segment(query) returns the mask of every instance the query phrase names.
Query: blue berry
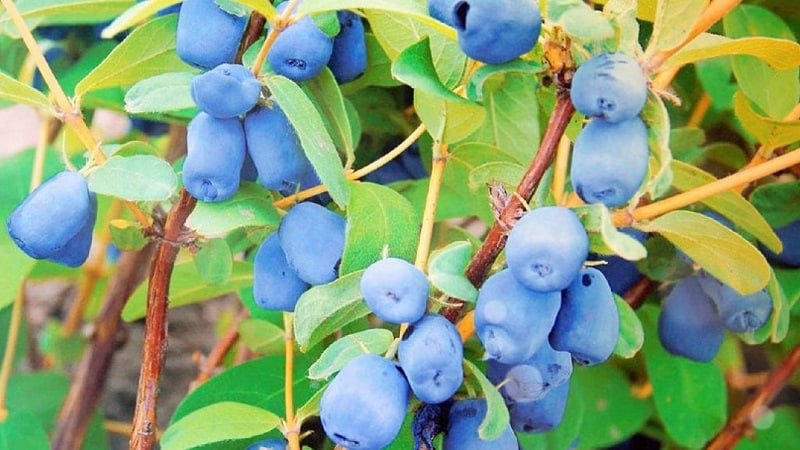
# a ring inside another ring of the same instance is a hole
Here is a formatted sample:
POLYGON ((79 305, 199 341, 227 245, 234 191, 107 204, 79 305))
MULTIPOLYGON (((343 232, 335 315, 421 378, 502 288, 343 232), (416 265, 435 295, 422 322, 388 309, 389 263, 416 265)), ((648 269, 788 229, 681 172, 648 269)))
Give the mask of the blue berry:
POLYGON ((213 69, 195 77, 191 83, 191 95, 199 109, 216 118, 233 118, 245 113, 255 106, 260 96, 261 85, 250 70, 241 64, 221 64, 213 69))
POLYGON ((182 171, 183 184, 190 194, 199 200, 207 202, 221 202, 231 197, 237 192, 240 182, 241 168, 244 162, 246 147, 244 132, 241 122, 237 119, 217 119, 201 111, 188 125, 187 136, 187 154, 182 171))
POLYGON ((684 357, 699 362, 707 362, 714 358, 720 349, 724 337, 723 326, 713 302, 703 290, 695 276, 680 280, 662 302, 662 309, 658 321, 658 333, 662 346, 671 354, 684 357))
POLYGON ((288 262, 295 270, 300 278, 311 285, 318 285, 327 283, 336 279, 338 272, 338 267, 344 249, 346 221, 342 217, 320 205, 308 202, 304 202, 293 206, 282 220, 278 231, 281 247, 284 251, 288 262))
POLYGON ((519 450, 519 445, 510 424, 499 437, 491 441, 484 440, 479 437, 478 428, 487 413, 487 406, 485 398, 474 398, 455 401, 448 414, 448 424, 443 444, 443 450, 519 450))
POLYGON ((531 50, 537 42, 541 28, 541 14, 537 0, 461 0, 453 3, 450 9, 450 22, 457 31, 459 45, 468 57, 489 64, 499 64, 507 62, 524 54, 531 50))
POLYGON ((224 63, 233 63, 239 46, 240 40, 248 21, 248 16, 235 16, 221 9, 214 0, 184 0, 179 13, 176 37, 176 52, 183 61, 196 67, 210 69, 224 63))
POLYGON ((244 130, 246 137, 248 151, 257 169, 259 183, 269 189, 294 192, 298 184, 307 176, 307 172, 312 169, 310 163, 306 157, 296 132, 286 116, 278 105, 273 102, 272 106, 257 107, 249 112, 244 119, 244 130))
POLYGON ((338 11, 337 15, 340 26, 340 32, 334 39, 331 57, 327 64, 338 83, 343 83, 351 81, 363 74, 367 66, 367 53, 364 26, 359 16, 349 11, 338 11))
POLYGON ((254 299, 257 305, 263 308, 272 310, 293 311, 300 296, 309 288, 309 284, 300 279, 294 270, 289 264, 281 247, 278 233, 273 233, 263 241, 259 247, 254 260, 253 291, 254 299))
MULTIPOLYGON (((309 15, 305 15, 282 31, 275 40, 267 56, 269 64, 276 73, 298 82, 309 80, 317 76, 330 60, 333 50, 333 39, 320 30, 309 15)), ((287 3, 283 3, 278 8, 279 13, 284 10, 287 3)))
POLYGON ((579 66, 574 75, 572 82, 570 95, 575 108, 584 115, 592 117, 598 117, 611 122, 619 122, 627 120, 639 115, 645 104, 648 90, 646 77, 636 60, 626 55, 619 53, 602 53, 589 59, 579 66))
POLYGON ((429 292, 429 286, 427 278, 424 273, 413 265, 399 258, 386 258, 373 263, 364 272, 360 281, 360 289, 366 303, 375 315, 386 322, 397 324, 408 322, 414 322, 420 319, 426 311, 429 292))

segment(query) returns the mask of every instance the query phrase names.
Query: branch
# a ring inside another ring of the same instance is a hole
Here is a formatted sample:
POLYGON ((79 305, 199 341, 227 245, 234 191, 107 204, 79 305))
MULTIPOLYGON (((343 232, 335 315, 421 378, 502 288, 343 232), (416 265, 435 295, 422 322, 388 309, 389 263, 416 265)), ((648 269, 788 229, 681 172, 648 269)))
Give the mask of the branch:
POLYGON ((103 391, 114 353, 118 346, 118 335, 121 324, 121 313, 127 301, 137 287, 145 278, 153 252, 154 245, 150 244, 135 252, 123 252, 119 260, 115 274, 111 281, 100 312, 94 322, 94 330, 91 344, 82 357, 77 369, 68 393, 59 412, 52 442, 52 450, 81 450, 86 431, 103 391))
POLYGON ((658 286, 657 282, 643 275, 628 291, 624 293, 623 298, 633 309, 639 308, 648 296, 655 291, 658 286))
POLYGON ((800 367, 800 345, 795 345, 784 361, 769 376, 766 381, 756 393, 731 417, 723 428, 707 446, 706 450, 720 450, 733 448, 741 438, 753 432, 753 424, 762 412, 771 402, 800 367))
POLYGON ((239 340, 239 326, 243 320, 249 317, 249 312, 244 308, 235 318, 225 333, 208 355, 200 364, 198 370, 198 374, 195 380, 191 383, 190 390, 194 390, 211 377, 224 358, 230 350, 239 340))
MULTIPOLYGON (((515 195, 510 196, 509 201, 489 231, 481 246, 471 260, 466 270, 466 276, 476 287, 480 286, 488 275, 489 271, 497 257, 503 249, 513 220, 524 207, 521 199, 529 200, 538 186, 546 170, 550 166, 560 139, 575 111, 568 94, 560 92, 553 113, 550 117, 546 131, 536 155, 516 188, 515 195)), ((454 323, 464 302, 457 299, 451 299, 447 302, 453 304, 440 312, 454 323)))
POLYGON ((134 450, 149 450, 153 448, 156 436, 156 409, 158 394, 158 385, 167 348, 167 316, 169 285, 176 258, 179 250, 178 239, 183 229, 183 225, 196 204, 196 199, 182 188, 179 200, 174 204, 166 220, 163 239, 159 242, 150 275, 147 298, 145 329, 145 336, 136 405, 131 436, 130 448, 134 450))

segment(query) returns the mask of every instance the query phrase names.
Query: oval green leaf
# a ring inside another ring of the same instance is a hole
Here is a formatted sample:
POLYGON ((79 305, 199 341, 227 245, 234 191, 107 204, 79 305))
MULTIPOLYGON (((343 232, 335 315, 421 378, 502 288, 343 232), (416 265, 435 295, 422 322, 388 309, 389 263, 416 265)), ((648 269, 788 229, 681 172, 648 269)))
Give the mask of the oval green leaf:
POLYGON ((429 262, 429 280, 438 289, 449 296, 470 302, 477 301, 478 291, 474 285, 466 278, 465 271, 473 253, 472 245, 466 241, 457 241, 449 244, 445 247, 435 251, 431 254, 429 262))
POLYGON ((161 201, 169 199, 176 192, 178 184, 177 177, 171 166, 161 158, 149 155, 136 155, 128 157, 112 156, 104 164, 91 172, 88 177, 89 189, 94 192, 131 201, 161 201))
POLYGON ((199 446, 228 440, 248 438, 262 434, 278 427, 280 423, 280 418, 272 412, 246 404, 228 401, 223 401, 195 410, 169 426, 165 431, 160 441, 161 449, 166 450, 184 450, 199 446), (225 426, 220 426, 221 419, 225 426))
POLYGON ((392 332, 385 329, 376 328, 362 331, 345 336, 339 339, 325 349, 317 361, 309 368, 308 375, 309 379, 315 380, 326 379, 344 367, 348 361, 357 356, 365 353, 380 354, 386 351, 395 339, 392 332))

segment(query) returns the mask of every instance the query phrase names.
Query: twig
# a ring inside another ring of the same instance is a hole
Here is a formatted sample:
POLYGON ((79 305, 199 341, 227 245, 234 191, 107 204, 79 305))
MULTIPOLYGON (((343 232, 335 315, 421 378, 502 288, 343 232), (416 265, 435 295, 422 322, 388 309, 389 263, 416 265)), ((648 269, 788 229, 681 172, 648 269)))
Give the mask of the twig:
POLYGON ((789 353, 786 358, 769 376, 766 381, 750 399, 735 413, 729 419, 723 428, 707 446, 706 450, 725 450, 734 448, 741 438, 752 433, 754 424, 760 415, 800 367, 800 345, 796 345, 789 353))
POLYGON ((119 346, 118 337, 121 324, 121 313, 127 301, 140 283, 145 279, 155 245, 149 244, 140 250, 122 252, 114 275, 111 279, 102 307, 95 321, 90 345, 83 355, 77 369, 71 386, 59 412, 52 442, 52 450, 81 450, 85 434, 105 386, 114 353, 119 346))
POLYGON ((243 320, 249 317, 249 312, 244 308, 235 318, 225 333, 205 359, 201 362, 196 379, 191 383, 190 390, 194 390, 212 376, 223 359, 234 345, 239 341, 239 326, 243 320))
POLYGON ((11 317, 3 359, 0 368, 0 423, 6 420, 8 413, 6 406, 6 401, 8 385, 11 376, 19 334, 21 327, 23 307, 25 295, 25 282, 23 281, 20 285, 18 292, 12 305, 11 317))
MULTIPOLYGON (((575 110, 568 95, 560 92, 552 115, 550 117, 546 131, 536 155, 527 169, 510 200, 490 229, 481 246, 471 260, 466 270, 466 276, 476 287, 480 286, 487 276, 492 265, 504 247, 510 223, 523 207, 520 198, 527 200, 531 198, 543 176, 552 161, 559 142, 575 110)), ((442 314, 454 323, 464 303, 458 299, 451 299, 447 302, 454 304, 442 310, 442 314)))
POLYGON ((283 312, 285 361, 284 386, 285 420, 283 432, 288 442, 288 446, 289 450, 300 450, 300 438, 301 424, 297 422, 294 407, 294 350, 293 313, 287 312, 283 312))
POLYGON ((634 309, 639 308, 648 295, 652 293, 658 287, 658 283, 651 279, 643 275, 623 296, 623 299, 634 309))
POLYGON ((145 329, 145 339, 143 350, 136 405, 131 436, 130 448, 134 450, 151 450, 155 442, 156 416, 156 409, 158 394, 158 385, 167 348, 167 316, 169 285, 179 248, 173 243, 177 242, 186 220, 194 208, 197 200, 182 188, 179 200, 175 203, 166 220, 163 239, 158 245, 150 276, 147 298, 145 329))

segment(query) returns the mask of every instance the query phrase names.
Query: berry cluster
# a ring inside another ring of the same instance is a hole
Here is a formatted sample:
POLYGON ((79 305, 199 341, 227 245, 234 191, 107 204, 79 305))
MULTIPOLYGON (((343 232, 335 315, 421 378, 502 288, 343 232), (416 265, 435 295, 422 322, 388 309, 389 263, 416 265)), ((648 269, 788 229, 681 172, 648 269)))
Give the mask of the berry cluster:
POLYGON ((574 75, 570 95, 575 108, 585 116, 593 118, 579 134, 574 144, 570 176, 574 192, 586 203, 601 203, 611 207, 623 205, 632 199, 647 175, 649 156, 647 128, 639 116, 647 97, 647 80, 639 64, 633 59, 621 53, 602 53, 591 58, 579 66, 574 75))
MULTIPOLYGON (((662 308, 658 323, 658 334, 660 342, 669 353, 700 362, 707 362, 714 358, 720 349, 725 330, 737 333, 751 333, 762 327, 770 318, 773 308, 772 297, 765 288, 750 294, 742 294, 701 268, 692 276, 679 280, 662 302, 662 308)), ((710 210, 703 213, 730 228, 734 226, 726 219, 710 210)), ((682 252, 679 257, 692 264, 691 259, 682 252)))
POLYGON ((539 432, 552 429, 560 423, 566 406, 573 361, 585 365, 596 365, 608 359, 614 350, 619 333, 619 317, 613 294, 604 275, 595 268, 581 268, 588 255, 589 244, 588 237, 578 217, 569 209, 556 206, 543 206, 527 212, 509 234, 506 249, 507 268, 490 276, 480 290, 475 308, 476 332, 488 355, 488 378, 498 384, 509 408, 512 429, 522 432, 539 432))
POLYGON ((256 303, 262 308, 274 310, 293 311, 299 298, 310 286, 328 283, 336 279, 339 265, 344 248, 346 222, 342 217, 320 205, 308 201, 295 205, 283 218, 277 232, 266 238, 259 247, 254 260, 254 271, 253 292, 256 303))
MULTIPOLYGON (((191 94, 200 111, 188 126, 187 154, 182 173, 184 185, 190 194, 202 201, 215 202, 226 200, 235 194, 242 179, 256 180, 265 187, 289 195, 300 188, 319 184, 319 179, 304 152, 294 129, 288 119, 274 99, 263 99, 261 83, 247 67, 234 63, 242 34, 247 24, 247 18, 233 15, 223 10, 212 0, 189 0, 184 2, 178 19, 176 51, 185 62, 208 70, 192 80, 191 94), (201 40, 196 38, 196 30, 201 26, 215 28, 215 33, 201 40)), ((359 76, 366 69, 366 50, 363 24, 358 16, 346 11, 339 11, 340 32, 334 40, 319 29, 309 15, 287 26, 277 37, 267 56, 273 71, 296 81, 306 81, 316 76, 328 64, 339 82, 346 82, 359 76)), ((282 12, 288 3, 282 3, 277 9, 282 12)))

